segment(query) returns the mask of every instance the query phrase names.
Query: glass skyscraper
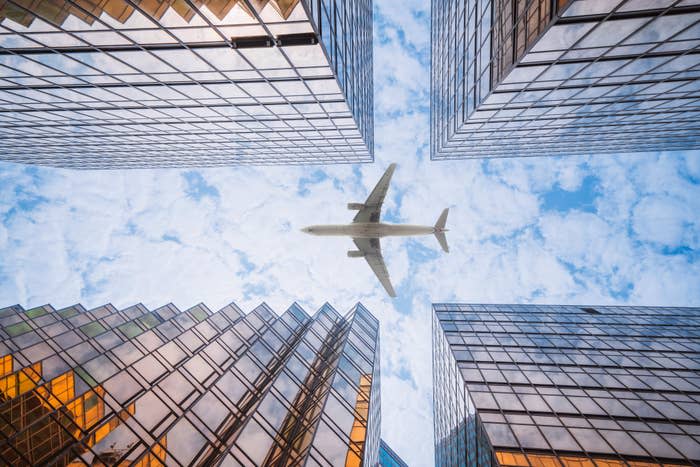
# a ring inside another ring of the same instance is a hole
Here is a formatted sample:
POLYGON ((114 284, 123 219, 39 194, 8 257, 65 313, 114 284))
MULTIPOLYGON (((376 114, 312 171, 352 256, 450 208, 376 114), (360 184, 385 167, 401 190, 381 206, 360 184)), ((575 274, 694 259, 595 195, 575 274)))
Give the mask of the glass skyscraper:
POLYGON ((643 467, 700 465, 700 308, 595 306, 435 304, 433 324, 433 361, 436 465, 441 466, 643 467))
POLYGON ((397 453, 392 450, 383 440, 380 440, 379 457, 379 467, 407 467, 407 464, 399 457, 397 453))
POLYGON ((307 164, 371 162, 373 151, 372 0, 4 0, 0 2, 0 138, 3 143, 0 160, 80 169, 207 166, 243 164, 307 164))
POLYGON ((89 311, 79 305, 57 310, 48 305, 28 310, 15 305, 0 311, 0 464, 16 466, 40 465, 134 465, 139 466, 214 465, 237 466, 277 465, 338 466, 374 466, 378 461, 380 419, 378 322, 359 302, 344 317, 326 304, 312 318, 295 303, 280 317, 263 304, 245 316, 234 303, 214 313, 201 304, 181 312, 172 304, 150 311, 140 304, 120 311, 109 304, 89 311))
POLYGON ((700 132, 697 100, 700 90, 700 7, 696 1, 659 0, 432 0, 431 156, 433 160, 463 158, 585 154, 687 149, 700 147, 700 132))

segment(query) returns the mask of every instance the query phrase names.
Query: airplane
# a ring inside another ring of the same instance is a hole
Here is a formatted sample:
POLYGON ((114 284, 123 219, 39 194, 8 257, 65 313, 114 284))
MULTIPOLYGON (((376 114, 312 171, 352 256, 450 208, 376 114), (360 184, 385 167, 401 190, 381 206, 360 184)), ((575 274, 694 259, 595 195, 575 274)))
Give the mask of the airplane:
POLYGON ((381 252, 380 238, 390 236, 410 236, 434 234, 442 249, 447 253, 449 249, 445 235, 445 228, 449 207, 443 210, 434 226, 399 225, 380 222, 381 208, 389 186, 396 164, 392 163, 387 169, 364 203, 349 203, 346 208, 358 211, 351 224, 343 225, 314 225, 300 229, 305 233, 321 236, 350 236, 358 249, 347 251, 348 257, 355 258, 364 257, 367 262, 391 298, 397 296, 391 283, 381 252))

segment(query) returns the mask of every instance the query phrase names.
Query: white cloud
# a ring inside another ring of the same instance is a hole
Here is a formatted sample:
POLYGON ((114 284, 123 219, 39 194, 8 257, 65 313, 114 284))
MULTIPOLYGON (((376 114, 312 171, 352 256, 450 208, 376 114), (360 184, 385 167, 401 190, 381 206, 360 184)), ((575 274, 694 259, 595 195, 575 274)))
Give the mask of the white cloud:
POLYGON ((667 196, 646 196, 634 207, 632 224, 636 234, 644 241, 655 242, 665 246, 672 247, 686 245, 696 248, 700 245, 696 244, 697 237, 693 238, 691 234, 698 229, 688 231, 686 223, 693 220, 693 214, 690 210, 691 208, 680 199, 667 196))
POLYGON ((0 225, 0 250, 4 249, 7 247, 8 233, 6 228, 2 225, 0 225))

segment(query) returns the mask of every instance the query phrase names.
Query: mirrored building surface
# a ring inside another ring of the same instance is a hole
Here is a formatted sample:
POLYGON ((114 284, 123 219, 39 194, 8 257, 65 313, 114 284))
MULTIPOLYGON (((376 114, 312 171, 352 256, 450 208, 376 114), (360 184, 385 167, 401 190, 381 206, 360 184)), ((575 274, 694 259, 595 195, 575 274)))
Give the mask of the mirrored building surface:
POLYGON ((696 1, 654 0, 432 0, 431 158, 436 159, 584 154, 687 149, 700 147, 700 129, 697 124, 700 68, 700 6, 696 1))
POLYGON ((379 457, 379 467, 408 467, 406 463, 400 458, 398 454, 391 449, 384 441, 385 440, 380 440, 379 457))
POLYGON ((214 313, 202 304, 183 311, 169 305, 150 311, 140 304, 120 311, 109 304, 89 311, 79 305, 57 310, 48 305, 28 310, 15 305, 0 311, 0 465, 106 466, 111 465, 153 466, 202 465, 248 466, 270 465, 373 466, 378 462, 380 423, 378 321, 359 303, 343 316, 326 304, 312 317, 295 304, 280 316, 263 304, 246 315, 233 303, 214 313))
POLYGON ((482 466, 623 467, 684 466, 700 464, 700 308, 528 305, 433 304, 433 363, 436 466, 482 466))
POLYGON ((305 164, 370 162, 373 158, 372 0, 156 0, 3 0, 0 4, 0 138, 4 142, 0 160, 82 169, 117 168, 211 166, 242 164, 305 164))

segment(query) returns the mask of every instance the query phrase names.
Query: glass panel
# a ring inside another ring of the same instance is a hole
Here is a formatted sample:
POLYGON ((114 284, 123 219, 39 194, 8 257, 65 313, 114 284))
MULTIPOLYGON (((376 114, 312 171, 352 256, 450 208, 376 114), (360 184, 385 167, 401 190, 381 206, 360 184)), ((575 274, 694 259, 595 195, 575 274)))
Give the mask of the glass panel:
POLYGON ((90 338, 102 333, 106 331, 105 327, 99 322, 96 321, 91 323, 83 325, 79 328, 86 336, 90 338))
POLYGON ((27 323, 22 321, 18 323, 8 326, 4 328, 7 333, 10 337, 15 337, 25 333, 31 331, 31 326, 27 323))

